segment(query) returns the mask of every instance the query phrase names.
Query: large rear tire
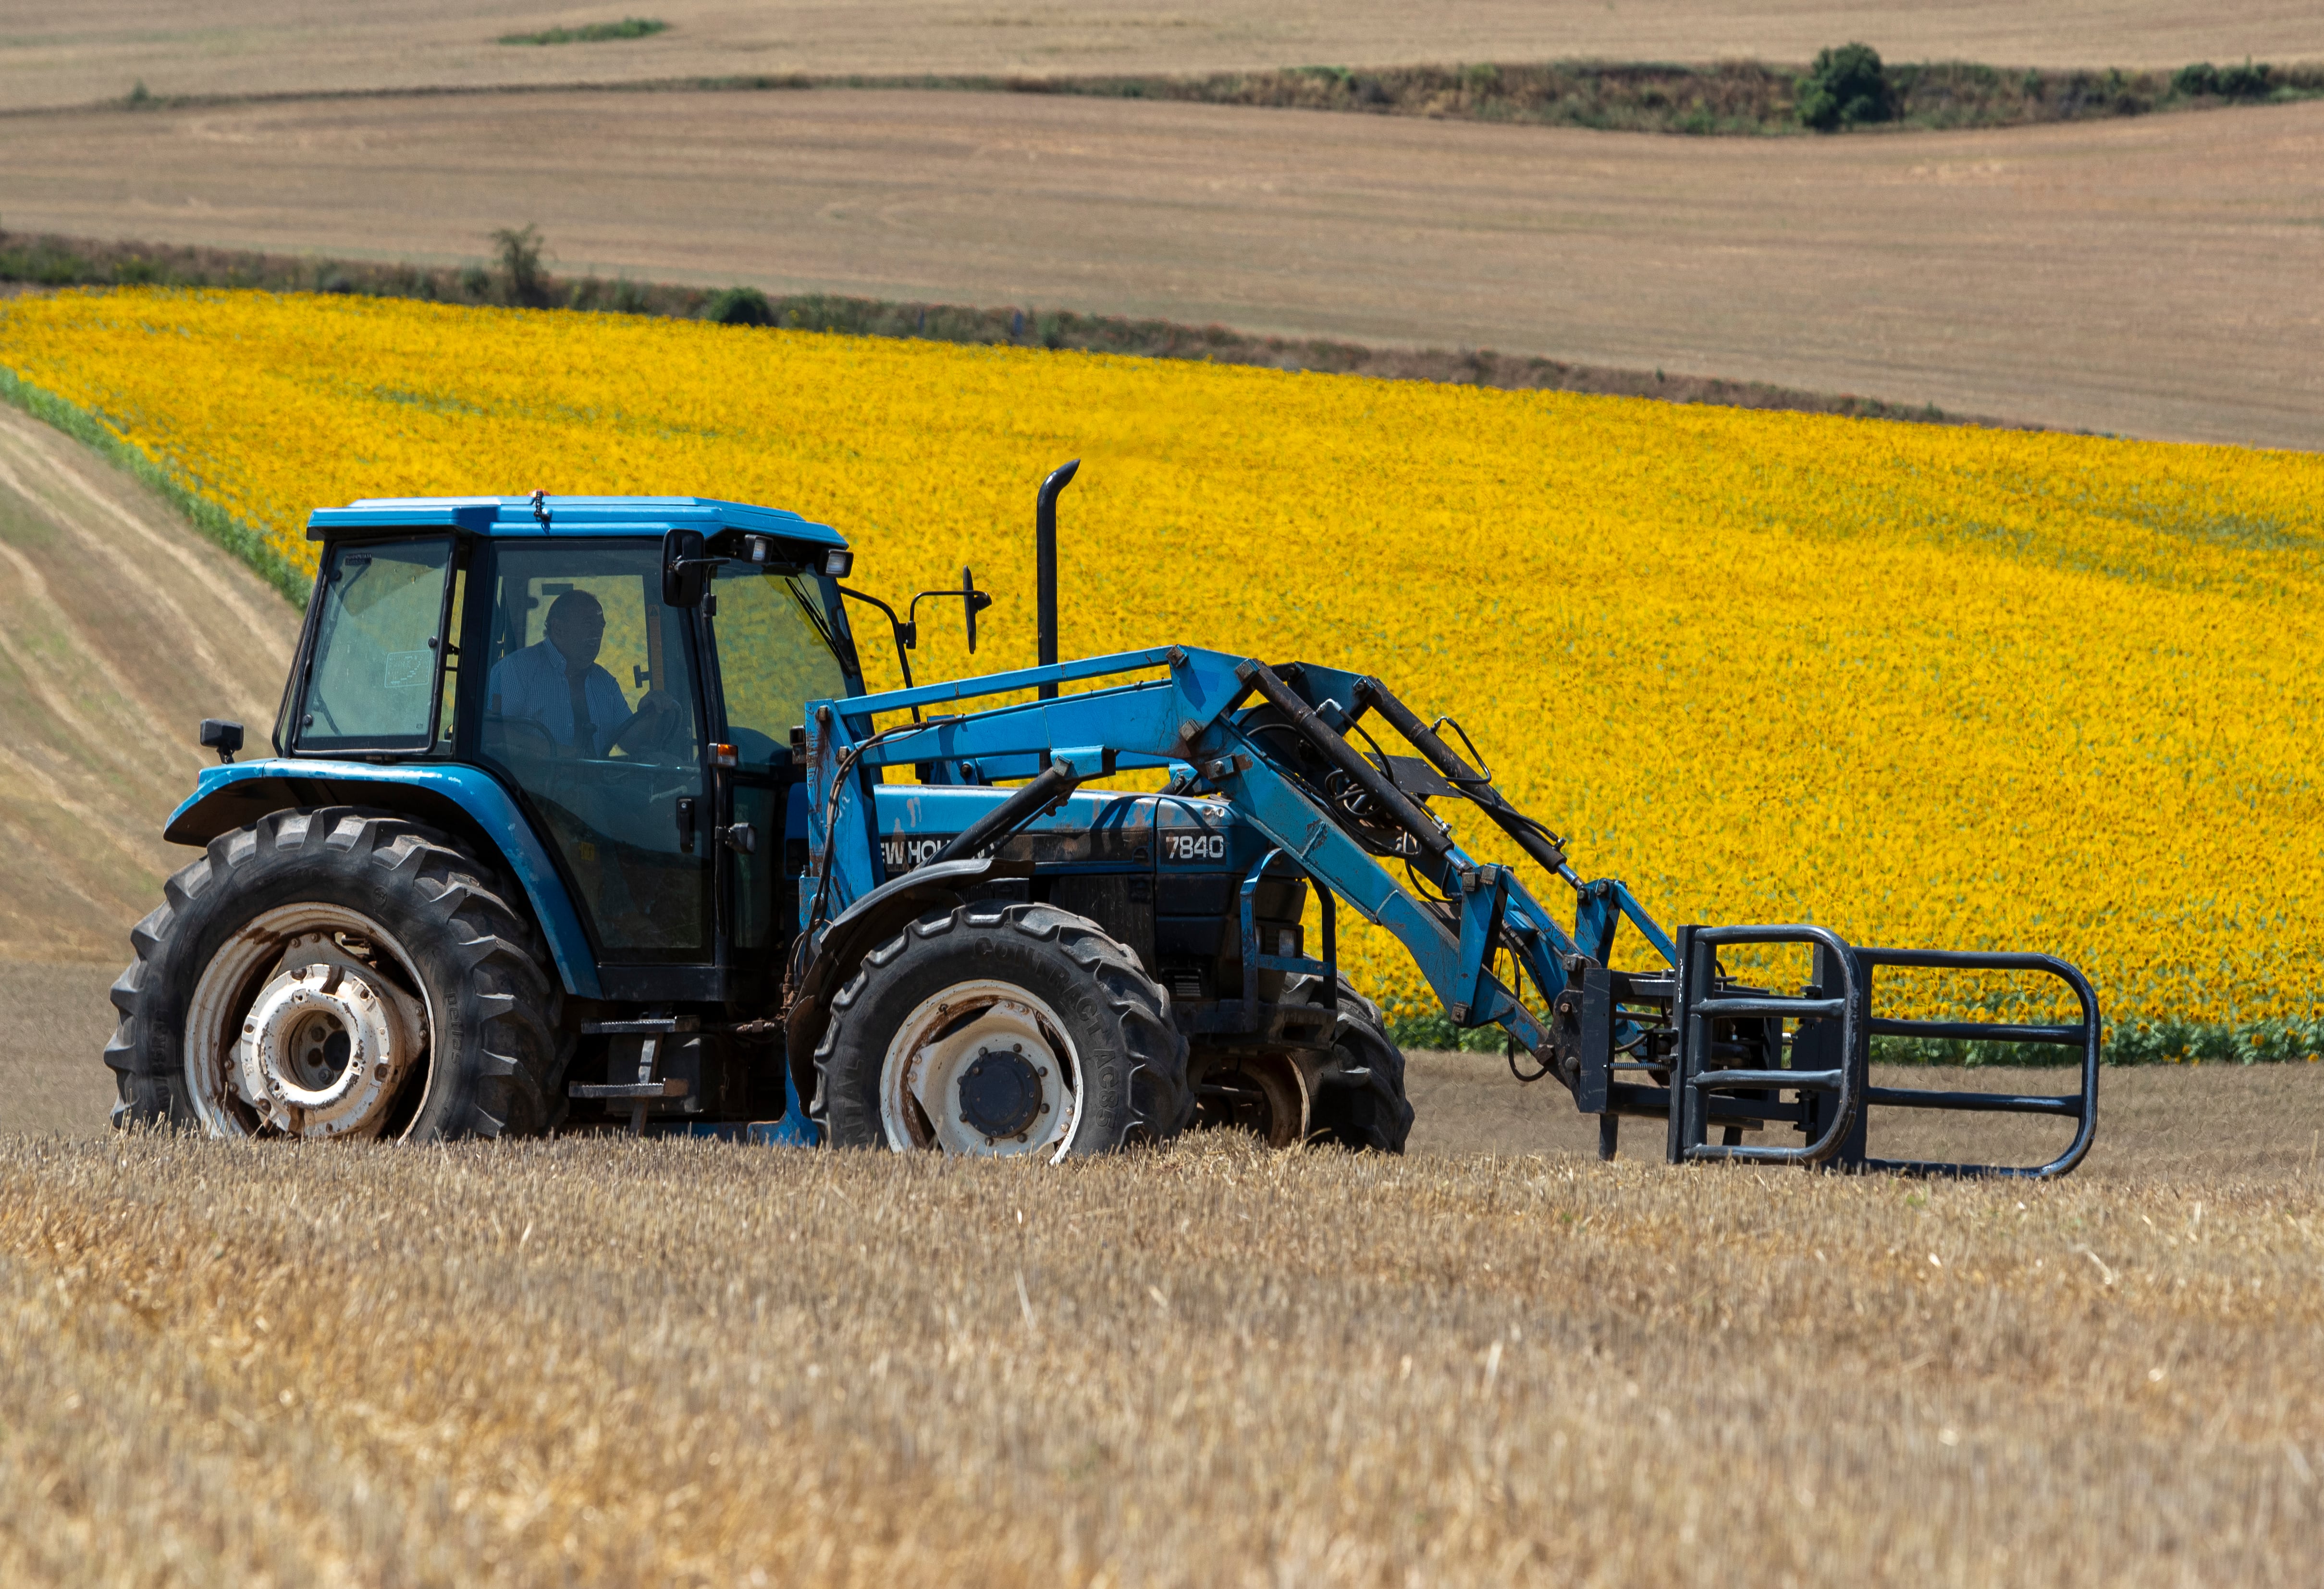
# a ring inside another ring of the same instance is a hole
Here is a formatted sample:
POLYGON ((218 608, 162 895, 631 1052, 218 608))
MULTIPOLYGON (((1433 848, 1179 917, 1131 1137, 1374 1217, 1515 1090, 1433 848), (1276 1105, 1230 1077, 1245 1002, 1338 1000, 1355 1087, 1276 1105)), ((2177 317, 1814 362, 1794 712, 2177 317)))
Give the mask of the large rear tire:
POLYGON ((1167 996, 1128 949, 1089 919, 1047 905, 975 903, 922 919, 871 953, 833 1002, 831 1021, 815 1054, 817 1079, 812 1112, 834 1146, 938 1150, 972 1155, 1082 1156, 1177 1135, 1193 1115, 1185 1039, 1170 1019, 1167 996))
POLYGON ((136 957, 111 990, 121 1020, 104 1058, 117 1077, 116 1125, 166 1122, 217 1135, 440 1139, 540 1132, 553 1122, 562 1081, 558 984, 544 971, 532 932, 484 866, 440 835, 398 816, 342 807, 279 811, 217 838, 165 884, 165 901, 131 933, 136 957))
MULTIPOLYGON (((1406 1095, 1404 1055, 1388 1035, 1383 1014, 1373 1002, 1342 982, 1339 988, 1338 1012, 1331 1059, 1314 1078, 1308 1141, 1398 1154, 1404 1152, 1416 1113, 1406 1095)), ((1304 994, 1307 1002, 1323 1002, 1323 979, 1308 976, 1297 994, 1286 988, 1286 1000, 1304 994)))

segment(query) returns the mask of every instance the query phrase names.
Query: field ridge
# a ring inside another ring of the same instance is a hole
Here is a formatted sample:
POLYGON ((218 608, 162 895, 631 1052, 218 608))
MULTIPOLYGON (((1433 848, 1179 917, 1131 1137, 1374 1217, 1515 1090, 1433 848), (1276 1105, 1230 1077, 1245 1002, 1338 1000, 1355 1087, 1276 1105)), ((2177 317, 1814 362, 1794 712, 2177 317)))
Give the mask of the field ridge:
MULTIPOLYGON (((1043 95, 1394 115, 1696 136, 1781 136, 1810 134, 1797 115, 1800 86, 1810 67, 1743 59, 1702 64, 1574 60, 1359 68, 1311 66, 1202 73, 817 73, 802 71, 180 94, 144 91, 79 105, 0 107, 0 118, 48 116, 110 109, 131 113, 340 101, 605 93, 793 92, 874 90, 1043 95)), ((1947 60, 1894 64, 1886 69, 1895 107, 1887 119, 1829 131, 1902 133, 2028 126, 2188 111, 2267 106, 2324 97, 2324 63, 2248 63, 2219 74, 2204 62, 2173 70, 2021 68, 1947 60)))

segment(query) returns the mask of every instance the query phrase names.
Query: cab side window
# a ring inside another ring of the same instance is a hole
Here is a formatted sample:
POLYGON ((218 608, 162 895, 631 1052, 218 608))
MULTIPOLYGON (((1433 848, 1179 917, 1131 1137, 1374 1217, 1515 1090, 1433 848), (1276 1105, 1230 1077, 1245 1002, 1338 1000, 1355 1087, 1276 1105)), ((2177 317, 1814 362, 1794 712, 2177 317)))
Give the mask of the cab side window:
POLYGON ((738 766, 733 795, 735 822, 749 824, 760 837, 753 852, 736 857, 734 942, 744 950, 772 946, 797 915, 796 880, 806 865, 805 845, 791 842, 790 833, 806 826, 801 771, 789 766, 788 729, 802 722, 806 701, 849 693, 839 651, 848 643, 824 605, 827 587, 810 575, 733 562, 721 565, 714 587, 716 601, 713 619, 728 738, 736 747, 738 766))
POLYGON ((801 724, 807 700, 844 696, 848 691, 837 649, 845 644, 825 607, 822 584, 809 575, 760 569, 740 562, 722 565, 714 587, 717 602, 714 624, 728 730, 744 766, 765 766, 788 749, 789 727, 801 724))

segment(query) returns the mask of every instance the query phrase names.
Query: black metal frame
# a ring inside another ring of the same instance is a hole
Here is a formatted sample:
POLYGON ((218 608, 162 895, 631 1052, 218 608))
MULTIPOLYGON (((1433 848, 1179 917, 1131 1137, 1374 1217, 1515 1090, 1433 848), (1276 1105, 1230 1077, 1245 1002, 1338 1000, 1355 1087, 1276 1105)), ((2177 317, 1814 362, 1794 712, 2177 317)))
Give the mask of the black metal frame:
POLYGON ((1668 1088, 1609 1087, 1602 1114, 1667 1113, 1669 1161, 1722 1159, 1819 1164, 1850 1171, 2046 1179, 2067 1173, 2081 1161, 2094 1139, 2101 1027, 2097 995, 2075 966, 2052 956, 2023 953, 1851 947, 1829 929, 1811 925, 1680 928, 1680 965, 1669 996, 1675 1037, 1668 1088), (1870 1039, 1875 1036, 1997 1040, 2080 1048, 2080 1090, 2070 1095, 2015 1095, 1870 1086, 1870 1039), (2035 972, 2056 977, 2074 992, 2082 1019, 2070 1027, 1875 1018, 1870 1014, 1875 975, 1880 966, 2035 972), (2079 1129, 2066 1150, 2045 1165, 2011 1166, 1870 1158, 1866 1151, 1868 1111, 1876 1106, 2037 1114, 2074 1119, 2079 1129), (1815 983, 1800 996, 1778 995, 1727 984, 1716 964, 1722 945, 1783 943, 1808 945, 1816 950, 1815 983), (1789 1068, 1745 1068, 1718 1065, 1716 1022, 1757 1020, 1774 1023, 1766 1036, 1780 1044, 1782 1021, 1797 1021, 1789 1068), (1747 1146, 1735 1140, 1742 1122, 1791 1121, 1812 1140, 1796 1146, 1747 1146), (1707 1129, 1715 1122, 1728 1126, 1728 1141, 1710 1142, 1707 1129))
POLYGON ((1673 1017, 1677 1034, 1668 1135, 1670 1160, 1724 1159, 1752 1162, 1822 1163, 1836 1156, 1861 1106, 1864 1081, 1859 1066, 1846 1062, 1819 1069, 1715 1067, 1714 1021, 1748 1018, 1778 1023, 1784 1021, 1840 1023, 1841 1055, 1853 1057, 1863 1051, 1867 999, 1849 947, 1831 929, 1811 926, 1740 926, 1721 928, 1682 927, 1678 930, 1679 964, 1673 1017), (1841 987, 1836 995, 1821 984, 1800 997, 1721 988, 1716 956, 1720 945, 1803 943, 1826 949, 1840 973, 1841 987), (1750 1101, 1756 1120, 1770 1117, 1781 1090, 1800 1092, 1801 1101, 1782 1116, 1818 1133, 1800 1146, 1709 1143, 1707 1136, 1711 1095, 1747 1090, 1763 1095, 1750 1101), (1811 1106, 1810 1094, 1834 1096, 1831 1111, 1811 1106))
POLYGON ((1868 1018, 1853 1062, 1860 1078, 1868 1076, 1870 1036, 1896 1036, 2009 1041, 2080 1048, 2081 1088, 2076 1095, 2013 1095, 1860 1086, 1865 1104, 1987 1113, 2021 1113, 2072 1118, 2080 1122, 2073 1141, 2056 1159, 2039 1167, 2015 1167, 1871 1159, 1858 1155, 1844 1161, 1846 1168, 1910 1173, 2046 1179, 2071 1171, 2086 1155, 2094 1139, 2102 1031, 2097 995, 2079 969, 2061 959, 2040 953, 1869 949, 1853 951, 1863 975, 1868 1011, 1874 969, 1881 965, 1946 969, 2035 971, 2057 977, 2074 992, 2083 1015, 2079 1025, 2065 1027, 2039 1027, 1995 1022, 1920 1021, 1868 1018))

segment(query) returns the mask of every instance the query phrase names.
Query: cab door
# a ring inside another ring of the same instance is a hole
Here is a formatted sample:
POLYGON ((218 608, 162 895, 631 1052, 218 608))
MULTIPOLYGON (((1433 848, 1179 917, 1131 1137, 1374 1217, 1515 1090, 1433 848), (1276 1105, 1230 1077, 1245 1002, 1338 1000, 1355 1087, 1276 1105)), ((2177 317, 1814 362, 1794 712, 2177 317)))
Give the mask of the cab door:
POLYGON ((713 803, 695 613, 662 604, 659 544, 552 539, 496 546, 491 579, 485 673, 479 705, 478 757, 516 786, 563 872, 598 954, 601 983, 609 997, 650 1000, 721 997, 713 889, 713 803))
POLYGON ((745 827, 750 836, 725 844, 727 920, 737 975, 774 975, 798 921, 798 887, 807 866, 805 770, 793 764, 789 735, 802 722, 807 700, 859 693, 853 653, 832 582, 803 569, 737 560, 721 563, 704 605, 721 708, 721 741, 732 751, 733 765, 722 774, 722 820, 730 835, 745 827))

